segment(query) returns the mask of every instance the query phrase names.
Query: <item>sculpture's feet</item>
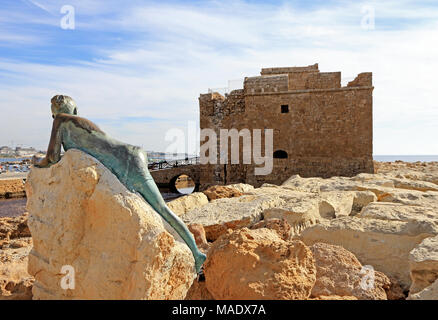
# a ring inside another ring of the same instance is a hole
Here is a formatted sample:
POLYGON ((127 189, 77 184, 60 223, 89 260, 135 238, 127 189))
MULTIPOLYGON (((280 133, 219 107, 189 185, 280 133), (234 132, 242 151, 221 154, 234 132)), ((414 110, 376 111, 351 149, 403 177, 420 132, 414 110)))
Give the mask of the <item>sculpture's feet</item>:
POLYGON ((196 273, 200 273, 202 266, 205 261, 207 257, 206 255, 199 251, 195 257, 195 265, 196 273))
POLYGON ((39 157, 35 155, 34 155, 31 160, 31 164, 35 166, 36 167, 42 168, 46 168, 50 166, 50 164, 46 157, 39 157))

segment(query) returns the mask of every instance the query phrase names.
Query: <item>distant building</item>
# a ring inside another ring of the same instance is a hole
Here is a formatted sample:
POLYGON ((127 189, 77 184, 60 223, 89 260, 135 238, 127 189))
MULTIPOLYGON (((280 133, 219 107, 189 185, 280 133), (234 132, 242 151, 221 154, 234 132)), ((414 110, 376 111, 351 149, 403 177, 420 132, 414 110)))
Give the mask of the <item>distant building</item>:
POLYGON ((15 151, 15 155, 18 156, 23 157, 32 156, 34 155, 39 152, 34 148, 31 147, 27 148, 20 147, 16 147, 15 151))
POLYGON ((0 147, 0 154, 5 155, 13 155, 15 153, 13 149, 7 146, 4 146, 0 147))

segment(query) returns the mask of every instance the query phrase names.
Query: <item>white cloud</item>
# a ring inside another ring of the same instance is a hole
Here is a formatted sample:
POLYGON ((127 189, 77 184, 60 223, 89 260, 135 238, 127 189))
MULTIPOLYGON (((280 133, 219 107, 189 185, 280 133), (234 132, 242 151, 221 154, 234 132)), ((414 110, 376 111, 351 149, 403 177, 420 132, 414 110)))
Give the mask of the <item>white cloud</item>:
MULTIPOLYGON (((164 140, 165 130, 175 126, 180 127, 188 120, 199 120, 197 97, 211 87, 224 87, 229 79, 237 79, 257 74, 262 67, 320 64, 321 71, 342 71, 344 78, 352 80, 359 72, 372 71, 374 75, 374 154, 438 154, 438 146, 435 126, 438 119, 437 103, 435 98, 438 48, 436 40, 438 36, 438 9, 431 7, 416 7, 414 2, 369 2, 337 5, 304 10, 285 4, 279 6, 250 4, 243 2, 208 2, 202 5, 175 5, 151 3, 142 5, 139 1, 115 14, 114 2, 93 2, 92 7, 79 1, 73 3, 79 7, 76 12, 90 18, 82 18, 82 27, 92 30, 120 31, 130 36, 119 44, 94 49, 100 54, 92 61, 76 61, 70 65, 58 66, 9 60, 0 64, 0 77, 7 72, 9 80, 4 82, 1 77, 0 110, 9 112, 10 118, 0 118, 0 145, 9 142, 8 136, 44 148, 47 143, 50 121, 48 107, 51 96, 58 93, 71 94, 77 101, 82 115, 104 121, 102 127, 117 138, 152 149, 163 150, 167 144, 164 140), (360 28, 363 4, 375 5, 376 29, 367 31, 360 28), (132 123, 127 121, 116 125, 113 120, 136 116, 156 118, 156 122, 132 123), (422 19, 415 23, 405 24, 409 20, 422 19), (24 123, 19 129, 12 123, 24 123)), ((55 10, 42 1, 49 10, 55 10)))

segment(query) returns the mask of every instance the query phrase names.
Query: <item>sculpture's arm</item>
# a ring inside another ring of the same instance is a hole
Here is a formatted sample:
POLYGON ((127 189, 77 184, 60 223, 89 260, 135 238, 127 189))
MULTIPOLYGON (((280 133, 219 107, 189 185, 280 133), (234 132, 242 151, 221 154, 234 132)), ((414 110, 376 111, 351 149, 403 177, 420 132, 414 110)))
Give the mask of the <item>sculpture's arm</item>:
POLYGON ((60 158, 61 147, 62 141, 62 134, 60 128, 63 121, 62 117, 56 116, 53 122, 51 135, 49 144, 45 158, 39 159, 33 156, 32 160, 32 164, 38 167, 47 167, 54 163, 58 162, 60 158))

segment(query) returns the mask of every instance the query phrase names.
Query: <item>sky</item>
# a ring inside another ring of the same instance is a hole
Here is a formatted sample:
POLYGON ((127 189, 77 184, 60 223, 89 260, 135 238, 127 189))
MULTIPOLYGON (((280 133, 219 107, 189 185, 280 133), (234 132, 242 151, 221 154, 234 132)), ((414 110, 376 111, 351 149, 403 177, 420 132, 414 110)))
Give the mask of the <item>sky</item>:
MULTIPOLYGON (((199 124, 199 94, 208 92, 209 88, 227 87, 228 81, 259 75, 261 67, 305 66, 317 63, 322 72, 342 71, 343 86, 361 72, 373 72, 374 155, 438 154, 438 100, 436 96, 438 85, 438 1, 432 1, 258 1, 254 0, 187 1, 43 0, 2 0, 0 4, 0 145, 31 146, 46 150, 51 130, 50 98, 57 94, 70 95, 77 102, 80 116, 89 118, 116 139, 140 146, 146 150, 167 151, 176 142, 171 140, 172 133, 199 124)), ((187 144, 183 138, 181 144, 187 144)))

